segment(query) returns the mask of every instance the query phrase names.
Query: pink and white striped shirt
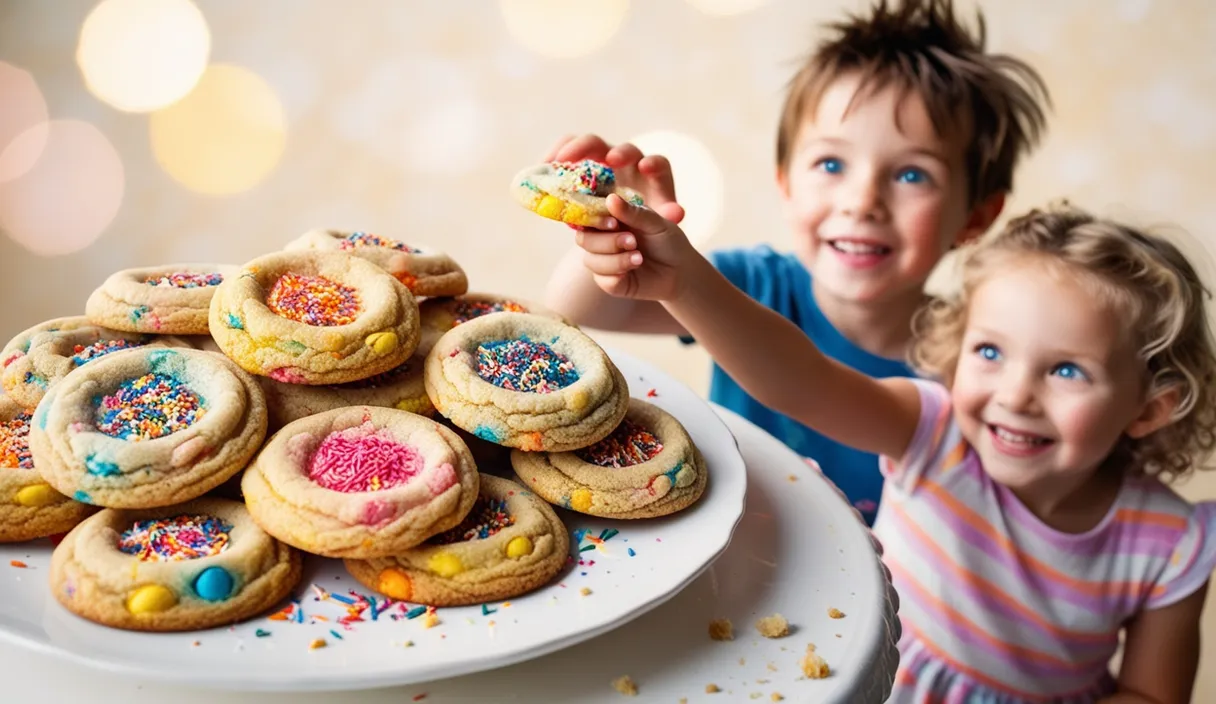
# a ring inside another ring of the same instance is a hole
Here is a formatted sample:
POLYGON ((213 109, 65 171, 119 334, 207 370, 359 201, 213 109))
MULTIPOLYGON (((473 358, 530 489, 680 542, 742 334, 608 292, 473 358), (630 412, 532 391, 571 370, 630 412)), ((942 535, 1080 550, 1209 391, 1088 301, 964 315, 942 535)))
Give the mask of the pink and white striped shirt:
POLYGON ((891 702, 1091 702, 1112 691, 1115 683, 1108 669, 1123 624, 1142 610, 1165 607, 1190 595, 1207 581, 1216 565, 1216 501, 1191 505, 1154 478, 1127 479, 1105 518, 1092 530, 1079 534, 1061 533, 1040 522, 1010 491, 990 480, 955 423, 948 390, 934 381, 914 380, 921 397, 921 418, 902 465, 884 457, 880 464, 887 479, 875 532, 884 544, 885 560, 900 596, 901 662, 891 702))

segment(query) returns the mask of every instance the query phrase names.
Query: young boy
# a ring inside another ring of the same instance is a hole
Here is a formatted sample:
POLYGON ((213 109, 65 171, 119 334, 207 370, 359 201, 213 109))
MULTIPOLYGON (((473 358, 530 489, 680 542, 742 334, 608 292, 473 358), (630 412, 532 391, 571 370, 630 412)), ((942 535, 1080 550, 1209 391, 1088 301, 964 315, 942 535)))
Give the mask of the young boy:
MULTIPOLYGON (((1045 127, 1046 86, 1033 68, 1015 58, 986 52, 983 18, 973 34, 955 16, 951 0, 877 0, 867 13, 836 22, 791 81, 779 122, 776 155, 776 180, 795 242, 794 253, 778 253, 767 245, 713 252, 710 261, 736 287, 798 325, 826 355, 871 377, 912 376, 904 360, 915 312, 924 300, 924 283, 946 251, 983 233, 1001 213, 1017 161, 1036 144, 1045 127)), ((872 524, 883 486, 876 456, 840 445, 755 401, 715 364, 710 399, 746 417, 818 464, 872 524)), ((550 278, 548 304, 585 327, 638 333, 687 334, 659 303, 610 297, 596 283, 598 261, 576 246, 550 278)), ((668 162, 659 155, 644 156, 630 143, 611 147, 598 137, 589 135, 559 143, 547 158, 564 162, 593 158, 614 167, 619 182, 642 192, 648 205, 673 223, 682 219, 668 162)), ((615 244, 625 250, 636 249, 634 235, 622 232, 615 244)), ((610 220, 601 229, 617 229, 610 220)))

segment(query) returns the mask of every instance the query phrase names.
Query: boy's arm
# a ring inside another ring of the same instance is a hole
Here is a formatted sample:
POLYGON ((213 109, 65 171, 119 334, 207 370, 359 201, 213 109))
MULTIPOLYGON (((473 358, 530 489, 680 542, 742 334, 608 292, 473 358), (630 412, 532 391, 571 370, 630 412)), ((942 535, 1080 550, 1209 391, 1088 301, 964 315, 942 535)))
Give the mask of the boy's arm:
POLYGON ((614 297, 606 293, 596 284, 592 275, 583 262, 585 250, 575 247, 565 254, 550 278, 545 302, 547 306, 581 326, 603 330, 634 333, 682 335, 686 334, 683 328, 659 302, 614 297))
POLYGON ((1102 704, 1184 704, 1190 701, 1200 656, 1200 622, 1207 590, 1206 584, 1193 594, 1172 605, 1142 612, 1128 625, 1123 658, 1118 679, 1118 693, 1102 700, 1102 704))
POLYGON ((717 364, 759 402, 802 423, 843 444, 871 453, 900 458, 908 447, 919 419, 920 401, 916 388, 908 379, 873 379, 824 355, 802 331, 784 317, 744 294, 690 247, 677 289, 662 303, 672 315, 705 348, 717 364))

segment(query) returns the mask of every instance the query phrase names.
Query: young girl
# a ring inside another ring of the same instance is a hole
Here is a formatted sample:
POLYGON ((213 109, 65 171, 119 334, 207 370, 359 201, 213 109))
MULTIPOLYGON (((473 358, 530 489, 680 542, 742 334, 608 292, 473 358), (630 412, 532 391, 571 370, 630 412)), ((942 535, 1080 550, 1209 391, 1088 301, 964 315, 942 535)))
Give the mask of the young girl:
MULTIPOLYGON (((965 254, 962 290, 955 299, 937 301, 918 317, 913 363, 936 381, 870 378, 827 358, 791 323, 735 289, 693 249, 679 228, 646 209, 612 197, 611 213, 635 235, 636 250, 622 251, 620 232, 581 232, 578 236, 598 285, 613 295, 660 301, 743 387, 757 399, 841 442, 878 454, 887 482, 876 530, 901 600, 901 665, 890 702, 1188 702, 1199 658, 1199 621, 1216 553, 1216 503, 1188 504, 1162 483, 1189 474, 1213 447, 1216 428, 1216 356, 1203 305, 1205 290, 1184 256, 1167 242, 1069 208, 1032 212, 965 254), (1125 629, 1125 650, 1117 678, 1107 668, 1125 629)), ((882 219, 859 219, 859 237, 883 228, 882 219)))

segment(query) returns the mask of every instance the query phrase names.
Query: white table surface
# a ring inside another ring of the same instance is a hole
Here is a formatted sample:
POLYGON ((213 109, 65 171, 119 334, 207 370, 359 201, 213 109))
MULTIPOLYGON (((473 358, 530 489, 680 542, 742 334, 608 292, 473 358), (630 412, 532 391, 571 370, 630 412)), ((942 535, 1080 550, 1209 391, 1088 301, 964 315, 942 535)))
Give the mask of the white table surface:
POLYGON ((216 692, 116 677, 0 642, 5 703, 98 702, 200 704, 260 702, 302 704, 326 702, 360 703, 441 702, 615 702, 633 701, 696 702, 771 701, 775 692, 789 702, 835 702, 857 704, 885 701, 898 663, 898 601, 875 552, 873 539, 833 487, 780 442, 734 413, 715 407, 736 437, 749 472, 746 511, 726 552, 684 591, 659 608, 600 637, 550 655, 505 668, 417 685, 355 692, 259 693, 216 692), (812 642, 834 671, 824 680, 803 680, 797 663, 812 642), (789 620, 793 633, 782 639, 762 639, 752 625, 756 618, 779 612, 789 620), (717 643, 706 636, 709 620, 727 616, 734 624, 735 640, 717 643), (609 685, 612 680, 627 673, 640 688, 637 699, 624 698, 609 685), (845 612, 844 619, 828 618, 830 607, 845 612), (710 682, 723 690, 715 695, 704 692, 710 682))

